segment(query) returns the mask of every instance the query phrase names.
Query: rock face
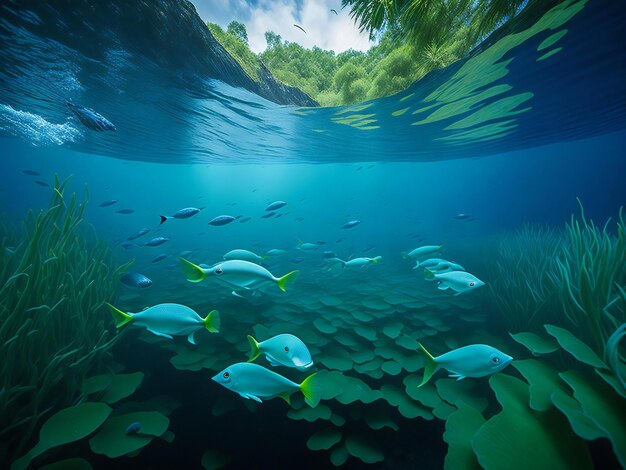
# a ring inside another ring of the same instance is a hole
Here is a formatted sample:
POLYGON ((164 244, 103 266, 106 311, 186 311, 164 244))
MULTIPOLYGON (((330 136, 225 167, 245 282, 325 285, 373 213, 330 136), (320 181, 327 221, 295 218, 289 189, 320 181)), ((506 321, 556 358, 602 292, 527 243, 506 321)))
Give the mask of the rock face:
POLYGON ((10 8, 21 20, 22 26, 41 37, 53 39, 80 52, 88 57, 99 59, 111 48, 124 50, 147 58, 158 65, 171 70, 193 73, 205 77, 217 79, 236 87, 242 87, 276 103, 303 106, 319 106, 316 102, 299 89, 279 83, 266 68, 261 69, 258 83, 250 78, 236 61, 212 35, 190 2, 186 0, 109 0, 105 1, 77 0, 70 2, 59 0, 31 2, 17 0, 10 8))

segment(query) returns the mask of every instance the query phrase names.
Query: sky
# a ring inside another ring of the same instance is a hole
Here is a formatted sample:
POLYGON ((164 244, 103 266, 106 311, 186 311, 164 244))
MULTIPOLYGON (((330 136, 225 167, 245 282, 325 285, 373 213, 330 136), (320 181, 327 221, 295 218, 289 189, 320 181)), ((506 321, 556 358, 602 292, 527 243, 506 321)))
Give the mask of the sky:
POLYGON ((217 23, 225 29, 230 21, 235 20, 245 24, 251 50, 256 53, 262 52, 267 46, 264 35, 269 30, 281 35, 282 39, 297 43, 307 48, 317 46, 325 50, 332 50, 338 53, 351 49, 365 51, 371 47, 368 34, 360 32, 349 15, 348 9, 341 10, 341 0, 191 0, 203 20, 217 23), (306 33, 293 26, 295 24, 300 25, 306 33), (329 10, 336 9, 338 16, 329 10))

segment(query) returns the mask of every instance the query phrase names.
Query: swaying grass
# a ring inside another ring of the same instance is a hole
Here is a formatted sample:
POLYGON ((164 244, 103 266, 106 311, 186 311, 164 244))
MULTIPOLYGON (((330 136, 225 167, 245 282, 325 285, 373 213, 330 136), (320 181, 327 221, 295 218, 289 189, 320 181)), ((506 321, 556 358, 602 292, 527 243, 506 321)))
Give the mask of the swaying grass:
POLYGON ((111 269, 113 262, 111 250, 105 243, 97 240, 93 232, 87 232, 82 222, 87 200, 79 202, 74 194, 68 199, 64 194, 68 180, 62 183, 55 177, 54 189, 48 208, 36 214, 30 211, 23 225, 23 233, 16 241, 3 226, 0 244, 0 353, 0 365, 0 456, 5 462, 20 454, 32 438, 41 419, 52 411, 80 400, 80 388, 86 375, 96 372, 104 367, 108 350, 116 339, 106 329, 111 319, 100 309, 104 302, 112 300, 120 271, 111 269))
POLYGON ((573 215, 566 229, 566 244, 557 261, 557 271, 551 276, 558 287, 564 313, 569 321, 577 328, 577 335, 602 356, 609 337, 617 329, 626 321, 624 290, 626 286, 626 223, 622 209, 620 209, 613 234, 609 230, 610 218, 601 229, 586 218, 581 204, 581 215, 578 221, 573 215))
POLYGON ((554 302, 556 298, 556 288, 551 274, 556 268, 556 258, 562 247, 561 233, 553 229, 525 225, 521 230, 503 239, 499 244, 496 265, 497 277, 489 284, 499 312, 509 331, 525 331, 529 329, 538 329, 548 321, 547 317, 554 314, 554 302))

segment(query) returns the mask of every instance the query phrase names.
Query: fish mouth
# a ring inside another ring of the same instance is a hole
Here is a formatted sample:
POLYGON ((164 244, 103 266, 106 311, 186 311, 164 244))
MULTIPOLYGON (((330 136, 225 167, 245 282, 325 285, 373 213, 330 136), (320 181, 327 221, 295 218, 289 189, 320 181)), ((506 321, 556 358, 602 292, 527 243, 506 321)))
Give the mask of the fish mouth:
POLYGON ((297 369, 302 370, 306 370, 313 366, 314 362, 312 359, 311 361, 305 364, 303 364, 299 361, 294 361, 294 365, 295 364, 297 369))
POLYGON ((220 374, 219 373, 215 375, 210 379, 217 382, 219 382, 219 378, 220 374))

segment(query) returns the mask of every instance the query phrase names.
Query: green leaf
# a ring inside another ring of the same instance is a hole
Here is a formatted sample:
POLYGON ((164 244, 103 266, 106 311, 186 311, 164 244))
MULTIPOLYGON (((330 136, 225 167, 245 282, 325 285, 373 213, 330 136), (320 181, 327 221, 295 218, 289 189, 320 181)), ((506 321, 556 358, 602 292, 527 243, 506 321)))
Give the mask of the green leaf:
POLYGON ((518 370, 530 385, 529 389, 530 397, 529 404, 531 409, 538 411, 548 411, 553 405, 551 398, 552 393, 560 388, 562 384, 557 371, 544 363, 534 359, 527 360, 516 360, 512 362, 512 366, 518 370))
POLYGON ((328 428, 319 431, 312 435, 307 441, 307 447, 312 450, 316 451, 323 450, 327 450, 341 441, 342 436, 340 432, 333 428, 328 428))
POLYGON ((529 349, 533 355, 539 355, 551 353, 556 351, 559 349, 557 343, 550 339, 546 339, 530 332, 523 332, 515 334, 509 333, 510 335, 515 341, 529 349))
POLYGON ((140 385, 144 377, 142 371, 129 374, 118 374, 113 377, 110 388, 105 393, 102 398, 102 401, 112 404, 133 394, 140 385))
POLYGON ((595 352, 584 343, 567 330, 553 325, 543 325, 549 334, 555 338, 561 347, 579 361, 597 368, 607 368, 606 364, 601 360, 595 352))
POLYGON ((347 438, 345 444, 346 448, 351 455, 358 458, 364 462, 370 464, 384 461, 384 455, 375 441, 367 436, 362 436, 354 435, 347 438))
POLYGON ((223 467, 227 465, 231 462, 231 457, 224 453, 218 450, 214 449, 210 449, 202 455, 201 463, 202 467, 206 470, 215 470, 223 467))
POLYGON ((560 389, 552 393, 551 399, 555 406, 567 417, 574 432, 585 440, 594 440, 600 438, 605 437, 605 433, 595 425, 593 421, 585 415, 579 402, 560 389))
POLYGON ((446 421, 445 430, 443 437, 444 441, 448 444, 448 451, 445 458, 444 467, 445 470, 452 470, 481 469, 472 448, 472 438, 481 426, 486 422, 480 411, 459 400, 457 403, 458 409, 449 415, 446 421))

